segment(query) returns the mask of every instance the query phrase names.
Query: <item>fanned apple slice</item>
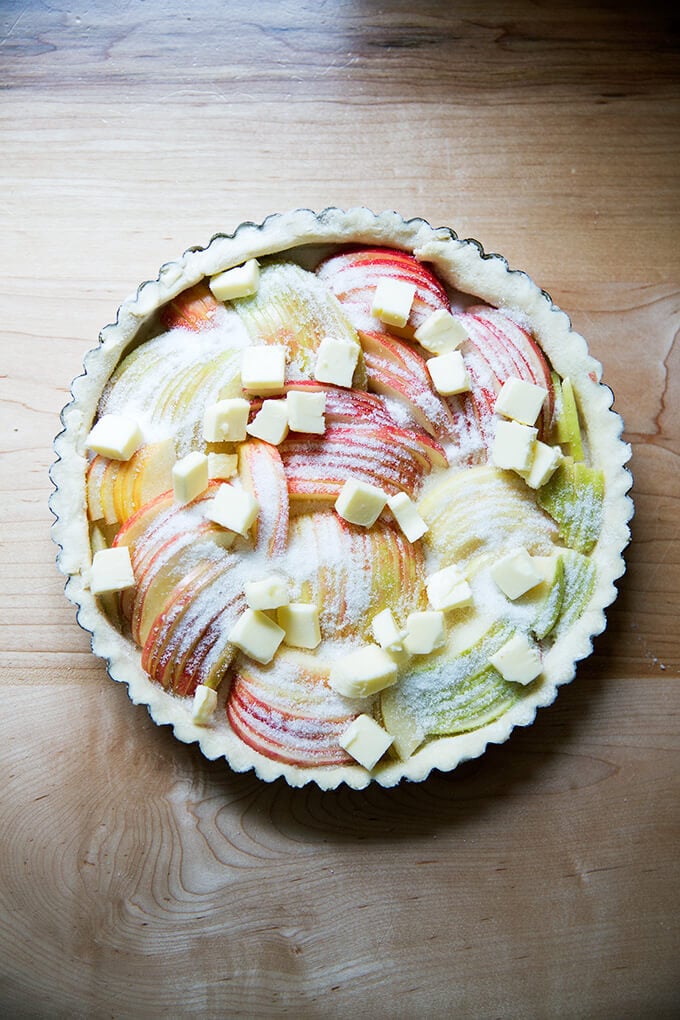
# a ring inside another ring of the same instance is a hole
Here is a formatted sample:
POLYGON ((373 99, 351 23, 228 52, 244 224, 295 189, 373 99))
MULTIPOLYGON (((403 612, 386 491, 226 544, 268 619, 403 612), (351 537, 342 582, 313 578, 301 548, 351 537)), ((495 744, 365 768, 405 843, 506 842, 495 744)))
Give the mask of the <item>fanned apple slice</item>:
POLYGON ((558 619, 555 626, 550 635, 551 640, 557 640, 562 634, 567 633, 576 620, 580 617, 588 603, 593 592, 597 577, 597 568, 589 557, 573 549, 562 549, 561 554, 564 566, 563 595, 558 619))
POLYGON ((90 520, 102 519, 108 524, 122 523, 156 496, 169 490, 172 484, 172 469, 175 459, 175 450, 173 440, 169 439, 158 443, 143 444, 128 461, 114 461, 97 454, 90 462, 87 473, 88 515, 90 520))
POLYGON ((238 447, 239 475, 244 486, 252 494, 259 504, 255 538, 255 548, 265 552, 271 557, 282 553, 288 542, 289 508, 289 497, 287 480, 281 456, 277 447, 257 439, 249 439, 238 447))
POLYGON ((226 707, 228 719, 235 733, 249 746, 268 758, 293 765, 322 767, 349 764, 353 760, 337 742, 355 717, 366 709, 336 694, 328 683, 330 667, 314 656, 289 649, 280 649, 274 664, 262 666, 250 661, 240 661, 231 684, 226 707))
POLYGON ((450 628, 447 644, 441 651, 411 660, 398 684, 381 693, 380 710, 386 729, 395 736, 398 750, 400 745, 411 746, 419 734, 423 737, 449 735, 476 729, 496 719, 526 694, 527 688, 517 684, 508 683, 489 662, 490 656, 499 650, 516 632, 512 625, 502 620, 494 621, 480 614, 472 613, 463 622, 450 628))
POLYGON ((395 334, 411 340, 415 331, 435 310, 451 308, 448 295, 443 285, 431 270, 411 254, 397 249, 361 247, 349 249, 325 259, 317 268, 317 274, 338 298, 356 329, 395 334), (372 315, 371 310, 375 290, 380 280, 386 278, 395 279, 415 286, 415 294, 407 324, 404 328, 387 327, 372 315))
POLYGON ((604 499, 604 472, 600 469, 590 467, 581 461, 577 462, 569 457, 564 459, 551 478, 537 493, 537 502, 558 524, 560 537, 566 545, 584 554, 591 552, 600 534, 604 499))
POLYGON ((472 392, 481 429, 488 448, 493 438, 493 415, 496 398, 504 382, 512 376, 544 388, 548 393, 537 423, 540 437, 545 440, 550 436, 554 407, 554 391, 552 375, 545 357, 528 330, 502 311, 482 305, 471 307, 457 316, 469 335, 460 346, 471 380, 472 392))
POLYGON ((551 518, 536 506, 534 495, 521 478, 510 472, 486 465, 480 465, 438 478, 427 487, 418 503, 419 512, 430 527, 423 540, 439 552, 442 566, 454 563, 463 569, 474 560, 477 567, 523 545, 533 555, 549 555, 553 550, 558 531, 551 518))
POLYGON ((201 560, 173 589, 162 611, 153 622, 142 650, 142 666, 154 681, 176 694, 191 695, 199 683, 216 686, 228 667, 235 650, 228 639, 230 631, 245 606, 242 572, 236 569, 238 557, 214 546, 212 555, 201 560))
POLYGON ((319 510, 292 518, 289 548, 285 562, 287 575, 298 585, 295 599, 315 604, 319 611, 322 637, 331 641, 349 639, 370 640, 372 617, 385 608, 393 608, 401 627, 408 613, 426 608, 427 598, 423 579, 425 575, 423 553, 419 543, 411 544, 393 523, 379 520, 368 530, 347 524, 333 510, 319 510))
POLYGON ((166 330, 177 328, 184 328, 196 332, 212 328, 219 304, 205 282, 201 282, 182 292, 163 307, 161 311, 161 320, 166 330))
POLYGON ((403 490, 413 497, 419 491, 422 479, 431 469, 434 459, 444 458, 443 450, 420 441, 417 436, 396 426, 378 425, 359 422, 352 425, 328 425, 323 436, 291 435, 280 445, 280 452, 287 479, 291 499, 335 500, 345 481, 350 477, 378 486, 391 495, 403 490))
POLYGON ((431 435, 441 439, 455 434, 454 416, 450 407, 434 388, 424 359, 407 343, 380 332, 363 330, 359 333, 363 349, 369 389, 400 401, 407 408, 415 422, 431 435))
POLYGON ((160 435, 175 434, 178 452, 187 452, 193 442, 202 442, 202 422, 205 407, 223 397, 240 395, 241 346, 225 348, 223 332, 219 329, 199 331, 189 337, 185 331, 175 331, 159 335, 134 350, 121 362, 106 386, 98 410, 99 416, 110 412, 135 417, 160 435))
MULTIPOLYGON (((292 262, 276 261, 261 266, 259 287, 255 295, 234 300, 231 304, 241 318, 254 344, 267 344, 280 345, 286 347, 289 378, 312 378, 315 365, 316 353, 322 340, 328 336, 359 346, 357 334, 334 295, 314 275, 292 262)), ((355 384, 361 384, 361 366, 358 366, 358 376, 355 371, 355 384)))

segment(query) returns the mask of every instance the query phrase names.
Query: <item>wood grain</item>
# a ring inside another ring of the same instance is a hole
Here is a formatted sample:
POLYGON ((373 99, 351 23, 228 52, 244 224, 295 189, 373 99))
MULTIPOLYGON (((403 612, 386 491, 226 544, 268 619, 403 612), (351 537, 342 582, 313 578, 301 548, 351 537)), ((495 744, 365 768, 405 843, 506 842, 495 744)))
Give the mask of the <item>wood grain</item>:
POLYGON ((500 1, 486 3, 349 0, 321 3, 128 0, 114 5, 61 0, 5 0, 0 10, 0 405, 2 530, 0 544, 0 759, 4 780, 0 805, 0 1015, 16 1018, 242 1017, 671 1017, 680 985, 678 704, 679 700, 680 324, 680 66, 677 24, 666 4, 500 1), (108 679, 64 597, 49 535, 48 472, 60 409, 86 352, 125 296, 184 248, 277 209, 362 204, 446 223, 530 273, 570 315, 602 363, 633 448, 635 515, 626 576, 593 655, 535 724, 452 774, 389 791, 295 790, 232 773, 176 741, 108 679))

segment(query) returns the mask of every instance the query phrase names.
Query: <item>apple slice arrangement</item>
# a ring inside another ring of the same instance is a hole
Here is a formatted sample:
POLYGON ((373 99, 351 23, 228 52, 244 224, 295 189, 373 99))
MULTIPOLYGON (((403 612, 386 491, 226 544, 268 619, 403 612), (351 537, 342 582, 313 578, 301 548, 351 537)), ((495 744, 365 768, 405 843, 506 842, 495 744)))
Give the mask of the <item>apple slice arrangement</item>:
POLYGON ((541 704, 547 661, 588 608, 599 580, 596 558, 608 488, 579 415, 577 390, 569 376, 557 374, 523 314, 474 297, 441 278, 432 262, 400 248, 366 243, 320 247, 317 258, 264 254, 207 274, 161 302, 109 369, 84 444, 90 566, 79 573, 84 587, 136 660, 148 685, 173 701, 184 739, 198 739, 211 758, 223 752, 236 768, 255 767, 263 777, 335 785, 334 774, 356 786, 409 773, 403 766, 436 744, 487 729, 519 708, 541 704))

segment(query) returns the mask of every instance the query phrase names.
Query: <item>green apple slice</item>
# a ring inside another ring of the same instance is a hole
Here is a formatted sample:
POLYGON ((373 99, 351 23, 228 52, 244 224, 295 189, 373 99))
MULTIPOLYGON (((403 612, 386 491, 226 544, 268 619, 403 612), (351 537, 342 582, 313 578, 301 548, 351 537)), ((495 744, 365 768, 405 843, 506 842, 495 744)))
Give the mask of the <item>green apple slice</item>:
POLYGON ((595 586, 597 572, 595 564, 585 555, 575 550, 564 549, 561 556, 564 567, 563 595, 559 618, 551 633, 551 638, 556 639, 562 634, 567 632, 582 614, 588 603, 595 586))
POLYGON ((567 546, 587 555, 596 543, 601 529, 604 494, 604 474, 602 470, 590 467, 582 462, 576 462, 569 456, 561 464, 550 479, 537 493, 537 503, 557 522, 560 537, 567 546))
POLYGON ((584 457, 579 417, 573 385, 569 377, 565 377, 561 381, 556 373, 552 373, 553 382, 556 398, 555 440, 575 461, 582 461, 584 457))
POLYGON ((544 639, 554 628, 559 618, 563 601, 565 582, 565 572, 563 558, 559 553, 546 557, 533 557, 532 561, 544 576, 544 580, 519 600, 517 604, 526 605, 533 605, 535 609, 535 614, 531 629, 535 637, 539 640, 544 639))

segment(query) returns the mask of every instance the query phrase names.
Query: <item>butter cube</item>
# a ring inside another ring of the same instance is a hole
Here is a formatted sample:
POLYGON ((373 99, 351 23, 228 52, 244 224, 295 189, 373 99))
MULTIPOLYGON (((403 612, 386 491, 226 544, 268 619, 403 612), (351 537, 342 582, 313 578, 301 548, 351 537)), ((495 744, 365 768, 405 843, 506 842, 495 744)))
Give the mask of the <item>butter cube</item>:
POLYGON ((289 604, 289 597, 286 582, 274 574, 261 580, 248 582, 244 586, 246 600, 249 607, 256 610, 266 610, 275 609, 289 604))
POLYGON ((388 608, 386 608, 373 617, 371 627, 373 635, 377 643, 384 649, 388 651, 398 652, 402 650, 404 635, 398 627, 395 620, 392 611, 388 608))
POLYGON ((429 601, 433 609, 443 611, 471 605, 472 601, 472 590, 456 565, 450 565, 426 577, 425 582, 429 601))
POLYGON ((143 443, 143 436, 139 425, 135 420, 122 415, 112 414, 105 414, 99 419, 90 432, 86 441, 87 447, 96 453, 113 460, 127 461, 143 443))
POLYGON ((369 527, 374 524, 387 502, 388 496, 384 491, 377 487, 353 478, 346 480, 340 493, 335 503, 335 508, 339 516, 351 523, 365 527, 369 527))
POLYGON ((355 718, 344 733, 340 737, 338 742, 356 761, 369 771, 373 769, 377 763, 391 745, 394 738, 388 734, 370 715, 362 714, 355 718))
POLYGON ((405 536, 410 542, 414 542, 422 537, 428 530, 428 526, 420 515, 415 505, 406 492, 401 492, 387 499, 387 504, 405 536))
POLYGON ((264 613, 248 608, 239 618, 229 634, 228 640, 250 657, 262 664, 267 664, 272 660, 285 635, 285 631, 264 613))
POLYGON ((265 399, 251 424, 246 427, 247 434, 260 439, 273 445, 277 445, 284 440, 289 431, 287 402, 283 400, 265 399))
POLYGON ((192 721, 198 725, 206 725, 210 720, 214 713, 217 703, 217 691, 204 685, 199 684, 195 689, 192 706, 192 721))
POLYGON ((428 352, 437 355, 441 355, 454 350, 468 337, 467 329, 446 309, 438 309, 432 313, 415 332, 414 339, 428 352))
POLYGON ((259 510, 259 504, 247 490, 238 489, 229 484, 223 484, 218 490, 215 496, 207 505, 204 512, 206 517, 222 526, 245 536, 257 517, 259 510))
POLYGON ((90 589, 93 595, 103 595, 122 590, 134 586, 135 580, 128 547, 123 545, 97 551, 93 558, 90 574, 90 589))
POLYGON ((435 389, 442 395, 452 395, 470 391, 470 379, 461 351, 455 350, 449 352, 429 359, 426 364, 435 389))
POLYGON ((398 674, 397 665, 387 651, 376 645, 366 645, 334 661, 331 666, 329 678, 329 685, 343 696, 350 698, 368 697, 396 683, 398 674))
POLYGON ((406 634, 403 644, 404 649, 411 654, 428 654, 445 643, 444 613, 440 611, 423 611, 409 614, 406 623, 406 634))
POLYGON ((310 649, 314 649, 319 645, 321 638, 318 609, 315 605, 306 603, 291 603, 277 609, 277 622, 285 631, 284 643, 289 646, 310 649))
POLYGON ((306 392, 298 390, 289 390, 286 399, 288 414, 288 422, 290 430, 318 434, 323 434, 326 428, 325 417, 326 394, 322 392, 306 392))
POLYGON ((499 393, 495 405, 495 411, 507 418, 513 419, 526 425, 533 426, 539 415, 548 392, 545 388, 513 376, 506 380, 499 393))
POLYGON ((498 670, 506 681, 526 685, 535 679, 542 672, 542 665, 540 653, 536 646, 530 643, 524 634, 517 633, 498 650, 488 661, 498 670))
POLYGON ((285 380, 286 349, 282 346, 270 345, 260 345, 245 348, 242 355, 241 380, 243 388, 253 393, 263 395, 269 395, 282 392, 285 380))
POLYGON ((250 408, 249 402, 242 398, 227 398, 205 407, 203 426, 203 437, 208 442, 240 442, 246 439, 246 429, 250 408))
POLYGON ((496 429, 491 452, 493 463, 500 468, 514 470, 519 472, 529 470, 532 461, 537 434, 537 429, 514 421, 501 420, 496 423, 496 429))
POLYGON ((201 452, 193 451, 175 463, 172 469, 172 478, 175 497, 178 502, 185 504, 193 500, 207 488, 209 480, 208 457, 201 452))
POLYGON ((563 455, 559 446, 550 446, 537 440, 535 444, 534 454, 528 471, 519 472, 531 488, 537 489, 547 483, 563 459, 563 455))
POLYGON ((257 292, 259 285, 259 265, 256 259, 250 259, 244 264, 225 271, 214 276, 209 281, 209 287, 217 301, 227 301, 242 297, 251 296, 257 292))
POLYGON ((525 548, 519 548, 505 556, 490 567, 491 576, 501 591, 511 600, 515 600, 540 583, 543 579, 542 571, 532 562, 532 558, 525 548))
POLYGON ((398 327, 404 327, 408 321, 416 291, 416 286, 395 278, 383 277, 377 284, 372 302, 371 313, 386 324, 398 327))
POLYGON ((236 474, 238 467, 238 454, 223 454, 210 452, 208 455, 208 469, 209 479, 227 479, 232 477, 236 474))
POLYGON ((351 389, 354 372, 357 364, 360 351, 359 345, 346 340, 326 337, 321 342, 318 348, 314 374, 314 378, 318 381, 351 389))

